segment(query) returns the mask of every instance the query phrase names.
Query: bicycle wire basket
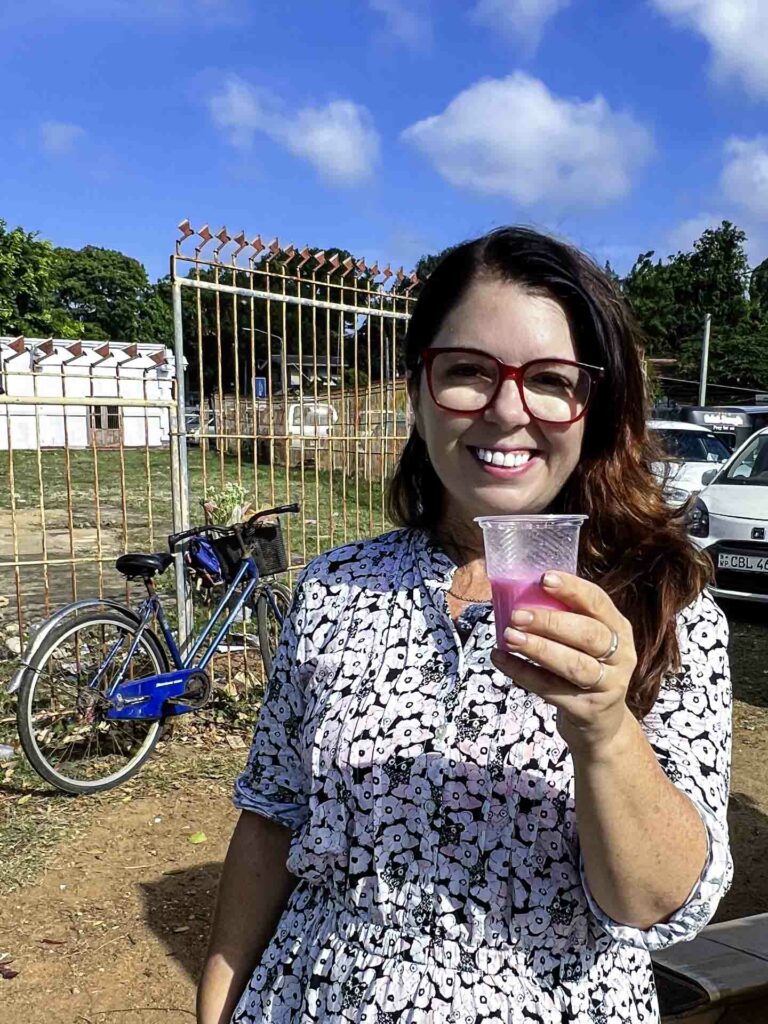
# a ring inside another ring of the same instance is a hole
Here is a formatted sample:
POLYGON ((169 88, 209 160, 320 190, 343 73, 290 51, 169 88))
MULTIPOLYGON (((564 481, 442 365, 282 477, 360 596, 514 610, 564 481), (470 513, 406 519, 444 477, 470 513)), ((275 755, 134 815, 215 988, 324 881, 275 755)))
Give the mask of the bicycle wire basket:
POLYGON ((283 539, 282 528, 279 522, 271 523, 260 523, 249 526, 238 524, 233 527, 231 532, 219 537, 209 539, 219 559, 223 577, 228 583, 233 580, 244 558, 252 556, 261 576, 273 575, 284 571, 289 567, 283 539))

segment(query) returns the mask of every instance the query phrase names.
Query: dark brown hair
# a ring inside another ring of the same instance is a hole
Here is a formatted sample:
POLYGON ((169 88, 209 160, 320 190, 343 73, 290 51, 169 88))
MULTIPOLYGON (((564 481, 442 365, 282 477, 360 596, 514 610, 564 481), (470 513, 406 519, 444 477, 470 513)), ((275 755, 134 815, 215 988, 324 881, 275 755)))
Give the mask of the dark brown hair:
MULTIPOLYGON (((405 362, 409 375, 418 387, 422 366, 421 353, 432 344, 448 312, 458 304, 472 282, 482 276, 513 283, 528 290, 555 298, 568 315, 579 360, 604 367, 606 371, 587 414, 581 460, 549 511, 585 514, 589 517, 581 531, 579 573, 602 586, 633 627, 638 659, 626 701, 636 716, 642 718, 654 704, 664 672, 681 668, 676 633, 676 614, 695 599, 712 577, 711 560, 692 545, 685 528, 685 508, 673 511, 666 503, 651 464, 664 456, 645 429, 649 411, 641 332, 616 284, 591 259, 567 244, 526 228, 507 227, 453 248, 433 271, 420 292, 405 336, 405 362)), ((390 517, 397 524, 434 530, 443 512, 443 487, 428 458, 426 445, 414 428, 400 456, 388 493, 390 517)))

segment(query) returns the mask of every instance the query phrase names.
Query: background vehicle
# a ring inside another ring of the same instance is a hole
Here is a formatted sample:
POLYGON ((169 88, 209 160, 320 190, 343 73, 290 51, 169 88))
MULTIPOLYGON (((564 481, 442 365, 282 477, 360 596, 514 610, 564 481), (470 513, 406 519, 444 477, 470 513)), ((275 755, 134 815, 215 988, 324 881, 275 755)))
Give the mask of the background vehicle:
POLYGON ((686 421, 712 431, 726 446, 731 454, 737 449, 757 431, 768 426, 768 405, 755 405, 687 406, 682 408, 679 415, 686 421))
POLYGON ((679 421, 651 420, 646 424, 669 456, 665 463, 654 463, 654 471, 661 482, 665 482, 665 492, 670 505, 682 505, 694 493, 698 492, 703 487, 702 478, 713 466, 725 463, 730 456, 729 450, 712 431, 690 423, 679 421))
POLYGON ((216 444, 215 436, 216 432, 216 419, 213 411, 209 409, 206 412, 206 417, 205 424, 202 423, 200 409, 191 408, 187 410, 185 419, 187 435, 187 442, 191 445, 199 445, 202 436, 210 437, 209 444, 215 448, 216 444))
POLYGON ((764 428, 747 441, 724 466, 704 474, 705 488, 698 494, 691 513, 689 532, 697 546, 708 551, 715 565, 716 583, 711 589, 715 596, 768 603, 768 428, 764 428))

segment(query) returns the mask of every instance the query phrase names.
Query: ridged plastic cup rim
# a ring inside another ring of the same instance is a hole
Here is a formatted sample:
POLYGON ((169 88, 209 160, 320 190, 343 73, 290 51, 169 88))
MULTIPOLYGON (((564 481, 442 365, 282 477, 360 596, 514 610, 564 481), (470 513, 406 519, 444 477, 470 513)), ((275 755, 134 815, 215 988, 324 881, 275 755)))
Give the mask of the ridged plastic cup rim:
POLYGON ((573 515, 567 514, 533 514, 531 515, 507 515, 475 517, 474 521, 482 527, 498 525, 533 523, 534 524, 557 523, 582 523, 587 520, 589 516, 577 514, 573 515))

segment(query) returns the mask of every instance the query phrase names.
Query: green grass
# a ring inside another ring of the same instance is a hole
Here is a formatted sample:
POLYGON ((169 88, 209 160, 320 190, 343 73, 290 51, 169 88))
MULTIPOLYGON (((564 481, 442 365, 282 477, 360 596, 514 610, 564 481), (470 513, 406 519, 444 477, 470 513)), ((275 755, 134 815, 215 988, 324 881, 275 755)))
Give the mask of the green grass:
MULTIPOLYGON (((170 456, 168 450, 126 450, 122 460, 118 451, 99 451, 96 459, 91 451, 69 451, 69 489, 67 485, 67 460, 63 450, 42 451, 42 499, 48 528, 67 530, 70 495, 74 528, 110 530, 113 540, 162 549, 165 537, 173 526, 173 501, 170 456)), ((208 452, 205 469, 201 449, 192 447, 188 457, 188 489, 192 522, 203 520, 198 501, 230 482, 242 483, 258 507, 300 500, 304 515, 290 518, 290 539, 292 551, 307 559, 331 545, 386 529, 380 481, 315 468, 313 464, 283 466, 255 465, 251 456, 208 452)), ((14 488, 19 529, 40 528, 41 493, 36 452, 16 452, 13 457, 14 488)), ((0 481, 10 483, 8 452, 0 452, 0 481)))

